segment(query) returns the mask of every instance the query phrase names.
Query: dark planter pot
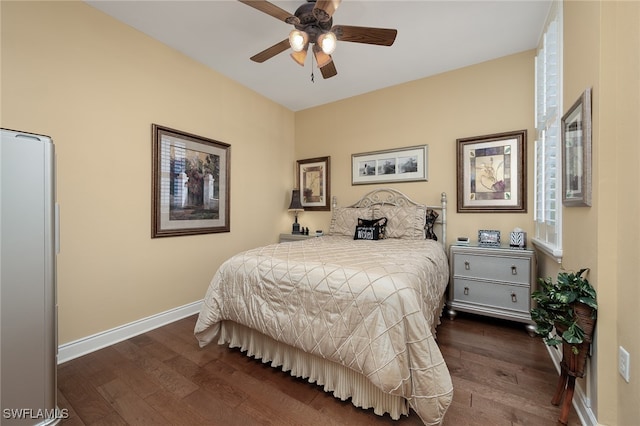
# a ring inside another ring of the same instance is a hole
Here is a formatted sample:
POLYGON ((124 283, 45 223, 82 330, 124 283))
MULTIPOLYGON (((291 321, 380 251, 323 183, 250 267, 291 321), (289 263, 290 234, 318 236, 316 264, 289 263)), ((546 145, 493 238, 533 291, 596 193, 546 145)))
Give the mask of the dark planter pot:
POLYGON ((563 355, 562 363, 564 368, 566 368, 568 374, 580 378, 584 377, 587 356, 589 352, 590 343, 586 342, 579 344, 571 344, 563 341, 562 347, 563 355), (577 354, 573 351, 573 347, 577 348, 577 354))
MULTIPOLYGON (((562 349, 563 353, 563 358, 561 364, 561 375, 559 379, 555 395, 551 401, 553 405, 559 405, 564 398, 558 422, 563 425, 567 425, 568 417, 574 392, 576 377, 584 377, 586 361, 593 335, 595 324, 595 320, 592 316, 594 312, 592 308, 587 305, 580 303, 576 303, 573 307, 577 323, 582 328, 585 333, 584 341, 579 344, 573 344, 563 341, 562 349)), ((567 329, 559 324, 555 327, 560 335, 567 329)))
MULTIPOLYGON (((573 307, 578 325, 584 330, 585 334, 583 343, 577 344, 573 344, 563 341, 562 352, 563 350, 563 358, 562 362, 563 366, 567 371, 569 375, 576 377, 584 377, 586 362, 592 340, 596 320, 592 318, 593 314, 593 309, 587 305, 580 303, 576 303, 573 307), (575 347, 578 353, 574 353, 573 347, 575 347)), ((562 335, 566 328, 559 323, 556 327, 558 334, 562 335)))

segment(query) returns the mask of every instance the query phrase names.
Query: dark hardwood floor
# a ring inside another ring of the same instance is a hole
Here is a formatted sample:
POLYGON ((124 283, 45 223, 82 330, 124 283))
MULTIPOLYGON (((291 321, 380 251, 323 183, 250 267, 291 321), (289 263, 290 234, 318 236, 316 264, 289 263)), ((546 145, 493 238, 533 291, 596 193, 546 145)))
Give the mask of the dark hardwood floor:
MULTIPOLYGON (((62 421, 63 425, 327 425, 421 425, 415 412, 397 421, 355 407, 348 401, 341 401, 322 391, 319 387, 245 356, 238 351, 215 345, 200 350, 192 333, 197 317, 193 316, 160 328, 60 365, 58 371, 58 407, 69 409, 69 417, 62 421)), ((555 425, 560 409, 550 404, 558 376, 541 339, 529 337, 520 324, 461 314, 455 321, 443 318, 437 332, 438 342, 451 373, 454 386, 454 399, 445 418, 444 425, 555 425)), ((572 408, 569 419, 569 425, 580 425, 579 419, 572 408)))

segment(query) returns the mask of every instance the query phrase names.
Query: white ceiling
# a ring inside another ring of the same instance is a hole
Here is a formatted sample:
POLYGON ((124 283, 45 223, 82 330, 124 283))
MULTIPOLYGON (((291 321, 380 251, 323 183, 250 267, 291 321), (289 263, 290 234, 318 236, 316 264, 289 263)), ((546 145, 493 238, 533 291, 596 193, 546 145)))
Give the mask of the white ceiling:
MULTIPOLYGON (((551 0, 469 0, 421 0, 344 0, 333 16, 333 24, 394 28, 399 32, 392 47, 377 46, 339 41, 333 57, 338 75, 324 81, 319 69, 313 67, 315 82, 311 81, 312 66, 310 54, 304 67, 298 65, 289 57, 290 49, 260 64, 249 60, 251 56, 286 38, 292 26, 235 0, 162 1, 148 0, 126 1, 87 1, 87 3, 293 111, 300 110, 527 50, 536 47, 551 0)), ((271 2, 292 14, 304 1, 277 0, 271 2)))

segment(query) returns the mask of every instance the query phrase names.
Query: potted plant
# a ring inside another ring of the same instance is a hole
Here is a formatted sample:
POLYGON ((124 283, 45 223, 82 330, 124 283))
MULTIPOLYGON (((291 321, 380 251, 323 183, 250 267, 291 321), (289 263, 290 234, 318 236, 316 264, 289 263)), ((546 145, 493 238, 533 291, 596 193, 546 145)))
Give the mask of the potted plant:
POLYGON ((536 332, 543 337, 546 344, 550 346, 556 346, 563 343, 563 362, 567 363, 568 369, 579 377, 583 376, 587 353, 593 334, 597 312, 596 292, 585 276, 588 269, 581 269, 576 273, 563 271, 559 272, 555 283, 550 277, 538 279, 538 289, 532 293, 532 299, 536 302, 536 306, 531 310, 531 316, 536 325, 536 332), (556 334, 552 334, 555 327, 556 334))

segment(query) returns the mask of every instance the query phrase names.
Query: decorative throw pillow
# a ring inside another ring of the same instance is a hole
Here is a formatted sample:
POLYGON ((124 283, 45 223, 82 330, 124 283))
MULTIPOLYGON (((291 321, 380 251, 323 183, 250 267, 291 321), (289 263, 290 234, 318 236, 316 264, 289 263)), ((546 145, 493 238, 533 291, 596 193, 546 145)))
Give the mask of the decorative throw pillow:
POLYGON ((375 205, 373 211, 374 217, 384 217, 388 218, 386 229, 386 238, 393 238, 417 240, 418 239, 425 239, 426 214, 427 210, 426 206, 422 205, 412 206, 383 205, 375 205))
POLYGON ((426 216, 426 226, 425 230, 427 239, 431 239, 436 241, 438 240, 437 236, 434 232, 433 227, 439 215, 438 213, 431 209, 428 209, 426 216))
POLYGON ((358 218, 356 229, 354 236, 354 240, 377 240, 385 238, 385 231, 387 220, 387 218, 382 218, 370 220, 358 218))
POLYGON ((329 231, 329 235, 338 235, 351 236, 353 235, 353 231, 357 225, 358 218, 364 218, 369 220, 373 217, 371 209, 369 207, 363 208, 357 208, 345 207, 343 208, 335 208, 332 213, 332 217, 329 231))

